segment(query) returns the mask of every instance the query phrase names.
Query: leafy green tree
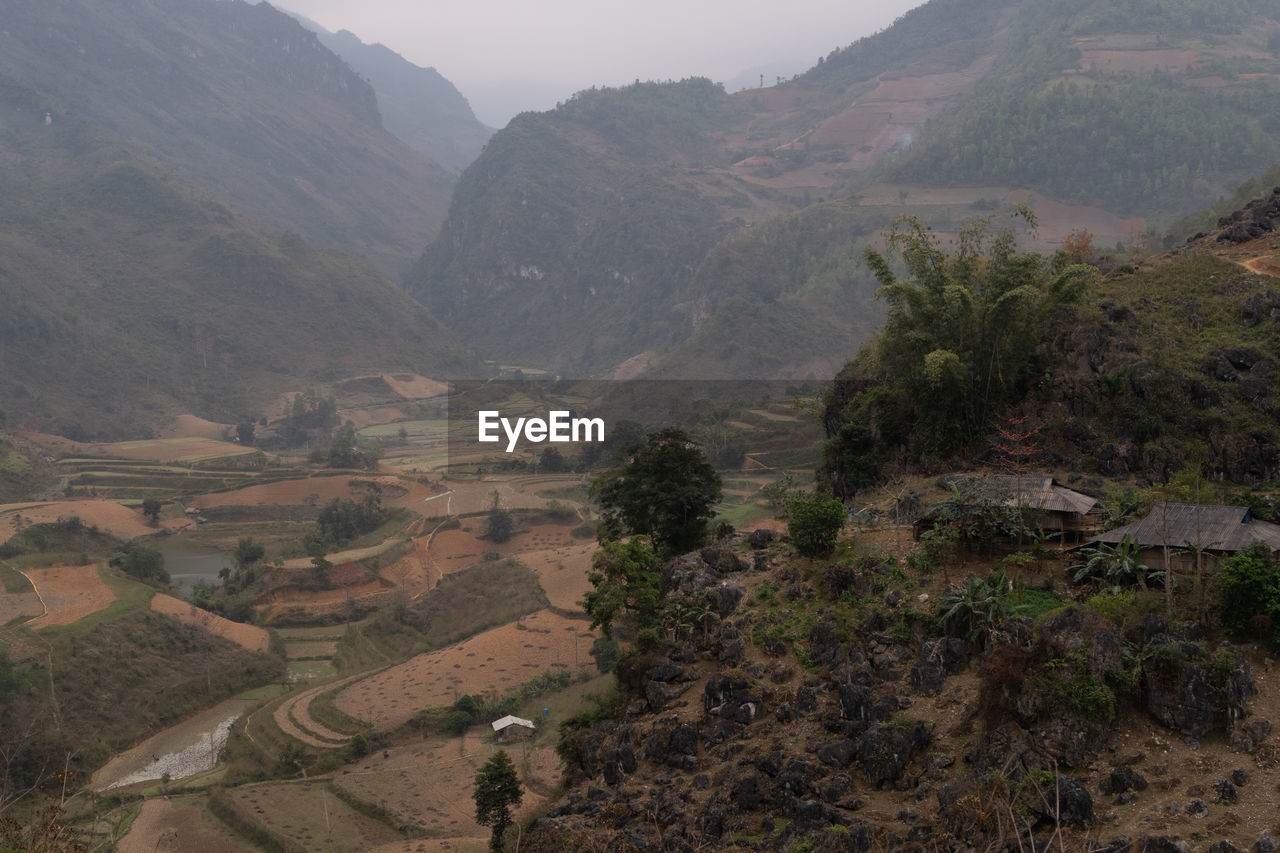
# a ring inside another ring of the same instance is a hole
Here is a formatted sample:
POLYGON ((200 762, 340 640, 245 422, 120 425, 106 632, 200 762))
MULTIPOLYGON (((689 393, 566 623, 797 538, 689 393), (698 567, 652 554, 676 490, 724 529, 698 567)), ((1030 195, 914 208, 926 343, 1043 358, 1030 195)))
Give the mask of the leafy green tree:
POLYGON ((110 565, 120 569, 129 575, 144 581, 152 581, 167 585, 170 581, 170 577, 164 566, 163 554, 158 550, 135 542, 126 546, 125 550, 112 555, 109 560, 110 565))
POLYGON ((1216 589, 1221 623, 1228 633, 1240 639, 1257 632, 1259 621, 1280 627, 1280 568, 1264 543, 1255 543, 1222 562, 1216 580, 1216 589))
POLYGON ((788 535, 801 556, 812 557, 827 555, 834 547, 845 520, 846 512, 843 504, 840 500, 813 494, 795 496, 790 502, 787 511, 788 535))
POLYGON ((156 524, 163 505, 161 501, 152 497, 143 499, 142 506, 143 515, 149 520, 152 525, 156 524))
POLYGON ((234 569, 224 568, 218 573, 226 593, 235 593, 247 589, 256 579, 257 566, 265 558, 266 552, 263 544, 247 536, 240 537, 232 554, 234 569))
POLYGON ((615 671, 620 654, 620 648, 618 643, 610 637, 598 637, 593 643, 588 653, 595 659, 598 670, 602 675, 615 671))
POLYGON ((708 520, 714 515, 712 507, 723 493, 720 476, 681 429, 667 428, 647 435, 645 444, 634 448, 628 463, 601 476, 592 485, 593 495, 601 507, 602 522, 599 529, 602 541, 637 534, 649 536, 659 555, 669 556, 699 547, 706 541, 708 520))
POLYGON ((658 558, 643 537, 635 537, 627 542, 607 541, 594 556, 592 570, 587 576, 594 589, 586 594, 582 603, 584 609, 592 619, 592 628, 600 627, 606 637, 612 637, 612 627, 615 621, 625 614, 633 614, 639 628, 652 628, 658 626, 664 593, 658 558))
POLYGON ((963 587, 951 590, 940 598, 940 606, 947 608, 941 617, 945 620, 964 613, 968 618, 971 641, 979 639, 985 631, 995 627, 1005 620, 1015 616, 1025 607, 1014 602, 1012 585, 1005 570, 992 570, 984 580, 970 573, 963 587))
POLYGON ((511 513, 500 505, 499 495, 495 489, 493 493, 492 505, 488 515, 487 538, 496 543, 503 543, 508 541, 513 534, 514 522, 511 513))
POLYGON ((521 784, 514 765, 505 750, 498 749, 475 778, 473 797, 476 807, 476 820, 480 825, 491 827, 490 849, 496 853, 501 852, 503 835, 512 822, 511 808, 519 804, 522 798, 521 784))

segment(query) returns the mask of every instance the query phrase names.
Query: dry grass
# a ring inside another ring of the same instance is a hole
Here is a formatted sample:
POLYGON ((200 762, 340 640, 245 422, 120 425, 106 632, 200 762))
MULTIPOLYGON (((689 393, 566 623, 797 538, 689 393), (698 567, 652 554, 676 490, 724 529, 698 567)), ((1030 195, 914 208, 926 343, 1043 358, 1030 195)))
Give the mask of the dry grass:
POLYGON ((336 696, 334 704, 338 710, 383 732, 401 725, 425 708, 448 705, 464 694, 504 696, 548 668, 559 666, 574 672, 594 670, 594 661, 587 653, 597 636, 587 630, 587 621, 566 619, 549 611, 540 611, 513 624, 490 630, 448 648, 416 656, 406 662, 352 684, 336 696))
POLYGON ((96 563, 78 566, 57 566, 41 569, 28 569, 23 572, 32 583, 47 612, 27 623, 30 628, 37 629, 54 625, 68 625, 109 606, 116 598, 114 592, 102 581, 96 563))
POLYGON ((121 539, 126 539, 153 534, 157 531, 145 522, 141 514, 118 503, 99 500, 80 500, 74 501, 35 502, 0 505, 0 541, 5 541, 18 531, 20 516, 22 526, 46 523, 55 523, 60 519, 79 517, 86 526, 94 526, 121 539))
POLYGON ((143 803, 141 810, 126 836, 117 843, 118 853, 176 853, 180 851, 200 851, 204 853, 253 853, 254 848, 246 844, 205 809, 203 797, 178 797, 169 800, 154 798, 143 803))
MULTIPOLYGON (((487 840, 490 832, 475 822, 472 793, 475 776, 499 747, 479 725, 462 738, 442 737, 390 750, 386 754, 376 753, 346 768, 335 777, 335 783, 359 799, 380 806, 398 822, 418 827, 438 839, 487 840)), ((537 810, 545 800, 528 786, 544 790, 553 790, 560 776, 560 761, 551 747, 536 748, 515 743, 506 747, 524 784, 524 793, 517 813, 522 816, 537 810)))

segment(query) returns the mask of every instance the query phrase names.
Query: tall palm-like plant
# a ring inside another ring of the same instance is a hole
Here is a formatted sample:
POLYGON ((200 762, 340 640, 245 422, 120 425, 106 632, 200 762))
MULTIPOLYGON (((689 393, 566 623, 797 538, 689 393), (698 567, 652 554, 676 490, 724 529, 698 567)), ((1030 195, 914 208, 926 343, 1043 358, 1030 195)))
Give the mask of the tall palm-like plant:
POLYGON ((1083 561, 1068 568, 1075 582, 1097 581, 1107 592, 1117 592, 1135 583, 1142 591, 1147 591, 1147 580, 1162 578, 1165 572, 1154 572, 1141 561, 1141 546, 1126 534, 1120 542, 1113 545, 1102 543, 1095 547, 1083 549, 1081 554, 1083 561))

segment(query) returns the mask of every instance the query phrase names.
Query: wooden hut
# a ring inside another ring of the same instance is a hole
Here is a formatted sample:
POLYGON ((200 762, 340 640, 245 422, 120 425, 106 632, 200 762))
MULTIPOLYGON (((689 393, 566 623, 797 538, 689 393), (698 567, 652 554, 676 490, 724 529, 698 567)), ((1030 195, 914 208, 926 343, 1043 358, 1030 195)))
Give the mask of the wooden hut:
POLYGON ((1170 562, 1175 572, 1189 571, 1195 569, 1195 555, 1198 550, 1206 556, 1206 564, 1212 566, 1221 559, 1258 542, 1265 543, 1273 554, 1280 550, 1280 525, 1253 518, 1249 509, 1245 507, 1157 502, 1150 513, 1142 520, 1093 536, 1088 543, 1119 544, 1126 536, 1141 547, 1141 562, 1154 569, 1163 569, 1166 546, 1170 553, 1170 562))

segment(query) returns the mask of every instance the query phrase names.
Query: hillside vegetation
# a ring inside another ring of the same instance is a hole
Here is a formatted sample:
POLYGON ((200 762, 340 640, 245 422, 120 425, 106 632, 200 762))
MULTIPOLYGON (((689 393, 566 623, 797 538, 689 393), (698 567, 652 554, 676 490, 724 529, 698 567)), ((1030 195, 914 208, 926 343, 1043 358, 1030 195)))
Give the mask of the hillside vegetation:
POLYGON ((135 437, 182 410, 226 421, 251 415, 280 393, 376 367, 432 374, 468 364, 465 348, 425 310, 364 264, 350 257, 314 248, 296 234, 263 227, 193 188, 92 120, 62 116, 47 126, 42 119, 51 106, 41 95, 0 77, 0 157, 9 165, 0 172, 0 284, 6 307, 0 314, 0 403, 13 426, 25 424, 76 438, 135 437))
MULTIPOLYGON (((1237 214, 1198 242, 1136 269, 1127 265, 1106 275, 1079 278, 1075 295, 1050 313, 1030 313, 1010 303, 1017 319, 989 317, 979 334, 955 321, 957 304, 1000 306, 1005 298, 988 289, 1007 261, 1024 269, 1061 267, 1068 259, 1063 252, 1051 261, 1032 254, 1003 260, 999 253, 979 263, 980 283, 975 286, 963 245, 956 256, 946 256, 933 237, 920 231, 903 249, 911 278, 884 290, 892 309, 887 326, 844 367, 828 395, 824 417, 829 438, 822 476, 837 494, 850 495, 901 475, 905 467, 928 471, 952 470, 995 458, 1001 442, 997 429, 1011 417, 1028 417, 1040 432, 1034 442, 1044 465, 1162 484, 1185 468, 1212 480, 1247 485, 1273 480, 1280 471, 1280 441, 1272 376, 1280 348, 1280 299, 1272 280, 1220 255, 1272 254, 1268 236, 1228 251, 1217 237, 1247 217, 1237 214)), ((1264 213, 1274 207, 1264 199, 1252 207, 1264 213)))
POLYGON ((450 174, 383 129, 373 88, 298 23, 267 4, 173 0, 125 4, 95 0, 49 3, 38 0, 6 2, 0 44, 0 72, 46 96, 54 122, 92 118, 158 158, 170 169, 234 207, 322 244, 354 252, 397 274, 417 255, 442 221, 453 182, 450 174))

